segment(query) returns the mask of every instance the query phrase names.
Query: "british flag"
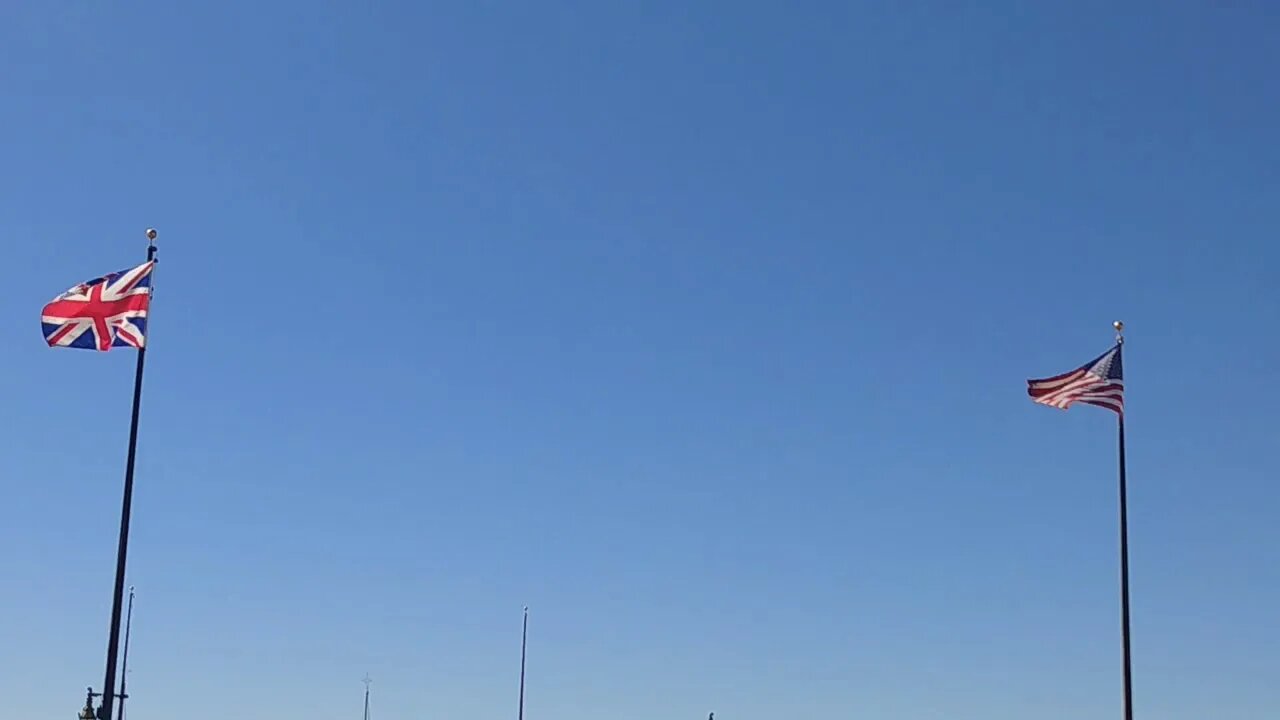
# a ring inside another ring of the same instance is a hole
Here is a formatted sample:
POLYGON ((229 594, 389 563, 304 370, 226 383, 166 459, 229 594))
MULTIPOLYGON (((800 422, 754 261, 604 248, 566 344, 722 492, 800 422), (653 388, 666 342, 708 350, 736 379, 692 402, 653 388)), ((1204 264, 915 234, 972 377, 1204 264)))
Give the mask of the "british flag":
POLYGON ((1094 360, 1071 372, 1049 378, 1028 381, 1028 393, 1035 402, 1065 410, 1077 401, 1098 406, 1123 414, 1123 395, 1124 387, 1121 356, 1122 344, 1117 343, 1114 347, 1094 360))
POLYGON ((107 351, 112 347, 132 347, 142 349, 145 345, 146 325, 151 292, 151 277, 155 262, 150 261, 131 269, 109 274, 75 286, 53 300, 43 308, 41 320, 46 341, 50 347, 66 347, 107 351))

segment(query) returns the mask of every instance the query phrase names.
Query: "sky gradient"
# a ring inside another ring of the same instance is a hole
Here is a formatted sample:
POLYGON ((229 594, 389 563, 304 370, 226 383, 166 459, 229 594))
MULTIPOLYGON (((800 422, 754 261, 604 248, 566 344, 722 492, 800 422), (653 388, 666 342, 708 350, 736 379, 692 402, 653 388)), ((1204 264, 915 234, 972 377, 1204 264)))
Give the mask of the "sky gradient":
POLYGON ((1280 309, 1279 7, 1267 2, 1206 3, 714 2, 92 3, 11 3, 0 23, 0 124, 9 139, 0 187, 0 247, 12 281, 0 301, 0 385, 8 426, 1 479, 8 512, 0 527, 0 693, 12 718, 71 718, 102 676, 134 355, 45 349, 38 308, 71 284, 142 261, 147 226, 160 231, 128 581, 138 587, 128 718, 357 719, 368 671, 375 718, 514 718, 522 605, 531 606, 528 720, 875 718, 899 720, 1069 720, 1120 716, 1114 416, 1092 407, 1060 413, 1028 402, 1023 380, 1068 371, 1109 347, 1112 319, 1125 319, 1136 711, 1140 718, 1272 720, 1280 706, 1280 541, 1276 406, 1280 309))

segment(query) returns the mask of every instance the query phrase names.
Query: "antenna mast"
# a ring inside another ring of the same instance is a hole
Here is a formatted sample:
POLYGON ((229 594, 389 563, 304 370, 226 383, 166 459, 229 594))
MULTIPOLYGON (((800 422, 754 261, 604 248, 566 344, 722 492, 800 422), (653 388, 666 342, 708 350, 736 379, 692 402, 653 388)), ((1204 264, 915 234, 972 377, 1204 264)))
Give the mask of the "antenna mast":
POLYGON ((119 697, 120 701, 119 715, 121 720, 125 719, 125 701, 128 697, 126 691, 128 670, 127 666, 131 628, 131 621, 134 596, 134 587, 130 585, 127 610, 125 634, 124 638, 119 697))
POLYGON ((529 608, 525 605, 523 613, 522 638, 521 651, 518 720, 524 720, 525 675, 527 641, 528 619, 529 608))
POLYGON ((363 716, 364 720, 370 720, 370 687, 372 680, 367 673, 362 681, 365 685, 364 708, 364 712, 363 716))

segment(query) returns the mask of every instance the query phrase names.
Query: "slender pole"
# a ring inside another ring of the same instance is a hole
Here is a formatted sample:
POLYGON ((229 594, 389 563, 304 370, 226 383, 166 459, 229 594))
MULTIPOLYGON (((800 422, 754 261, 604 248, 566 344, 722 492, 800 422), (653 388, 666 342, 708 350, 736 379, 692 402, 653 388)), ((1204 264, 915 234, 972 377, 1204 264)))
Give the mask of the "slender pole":
POLYGON ((1121 576, 1121 604, 1123 663, 1124 720, 1133 720, 1130 626, 1129 560, 1128 553, 1127 486, 1126 476, 1124 416, 1121 412, 1118 423, 1119 465, 1120 552, 1121 576))
POLYGON ((370 720, 370 687, 372 680, 367 674, 362 681, 365 685, 366 689, 364 699, 364 711, 363 720, 370 720))
POLYGON ((523 720, 525 687, 525 674, 527 642, 528 616, 528 606, 524 608, 523 620, 522 639, 519 697, 518 720, 523 720))
POLYGON ((119 694, 120 702, 119 716, 120 720, 124 720, 125 714, 125 701, 128 697, 126 693, 127 681, 127 665, 129 650, 129 644, 131 632, 131 621, 134 597, 134 589, 131 585, 129 592, 128 605, 126 615, 124 641, 120 674, 120 690, 119 694))
MULTIPOLYGON (((113 600, 103 695, 98 715, 99 720, 112 720, 113 712, 120 633, 129 532, 140 406, 146 351, 146 343, 137 352, 132 412, 122 505, 113 600)), ((148 230, 148 237, 152 242, 148 245, 147 260, 151 261, 155 259, 156 248, 154 244, 155 234, 153 230, 148 230)))

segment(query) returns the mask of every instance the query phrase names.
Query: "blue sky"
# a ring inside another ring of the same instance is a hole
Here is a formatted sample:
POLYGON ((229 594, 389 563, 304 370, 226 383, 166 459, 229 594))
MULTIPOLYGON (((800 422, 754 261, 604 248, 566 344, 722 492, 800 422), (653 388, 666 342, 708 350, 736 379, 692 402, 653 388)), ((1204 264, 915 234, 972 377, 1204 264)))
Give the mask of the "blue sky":
POLYGON ((498 718, 515 715, 521 605, 532 606, 529 719, 870 717, 909 720, 1068 720, 1120 712, 1114 418, 1092 407, 1059 414, 1025 399, 1023 379, 1068 370, 1108 347, 1112 319, 1127 320, 1135 693, 1140 717, 1270 719, 1280 705, 1280 572, 1276 440, 1280 98, 1274 85, 1280 12, 1269 3, 711 3, 88 3, 14 3, 0 25, 0 122, 8 139, 0 182, 0 233, 11 285, 0 301, 0 386, 8 419, 0 532, 0 693, 13 717, 72 717, 88 684, 101 684, 133 356, 47 350, 39 338, 38 307, 70 284, 141 260, 146 226, 161 231, 129 578, 138 588, 129 718, 358 718, 364 672, 373 675, 375 717, 498 718))

